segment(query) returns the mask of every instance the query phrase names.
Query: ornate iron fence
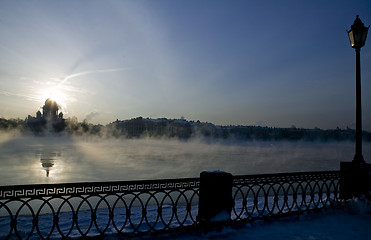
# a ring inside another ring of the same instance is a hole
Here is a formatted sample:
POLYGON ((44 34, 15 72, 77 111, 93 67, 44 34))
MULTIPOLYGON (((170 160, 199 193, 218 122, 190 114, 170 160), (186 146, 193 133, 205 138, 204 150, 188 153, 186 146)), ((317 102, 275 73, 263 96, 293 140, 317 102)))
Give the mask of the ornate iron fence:
MULTIPOLYGON (((43 239, 52 238, 76 238, 116 233, 129 235, 148 232, 153 232, 198 225, 199 202, 200 192, 200 178, 188 178, 184 179, 173 179, 121 182, 78 183, 64 184, 12 186, 0 186, 0 238, 15 238, 22 239, 39 238, 43 239)), ((339 195, 339 170, 329 172, 316 172, 234 176, 231 199, 234 203, 232 207, 231 216, 231 221, 238 221, 284 214, 289 214, 336 205, 340 202, 339 195)))
POLYGON ((196 223, 199 183, 199 178, 188 178, 186 179, 153 180, 145 181, 117 182, 83 183, 43 185, 10 186, 0 187, 0 236, 8 238, 14 235, 20 239, 28 239, 37 235, 43 239, 52 238, 83 237, 114 233, 131 234, 182 227, 196 223))
POLYGON ((268 217, 273 215, 294 214, 300 212, 332 206, 338 206, 341 202, 339 198, 340 180, 340 171, 327 171, 325 172, 311 172, 293 173, 271 174, 259 175, 233 176, 233 200, 234 204, 232 210, 232 220, 236 221, 268 217))

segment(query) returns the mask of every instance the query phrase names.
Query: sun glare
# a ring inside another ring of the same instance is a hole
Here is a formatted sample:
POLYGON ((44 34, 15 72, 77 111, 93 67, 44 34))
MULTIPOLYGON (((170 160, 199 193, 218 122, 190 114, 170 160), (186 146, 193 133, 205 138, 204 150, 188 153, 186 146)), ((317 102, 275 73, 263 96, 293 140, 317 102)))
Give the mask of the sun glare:
POLYGON ((44 90, 42 95, 41 96, 41 101, 44 101, 49 98, 50 99, 56 101, 59 106, 65 106, 65 103, 66 97, 59 89, 55 88, 50 88, 52 89, 48 89, 44 90))

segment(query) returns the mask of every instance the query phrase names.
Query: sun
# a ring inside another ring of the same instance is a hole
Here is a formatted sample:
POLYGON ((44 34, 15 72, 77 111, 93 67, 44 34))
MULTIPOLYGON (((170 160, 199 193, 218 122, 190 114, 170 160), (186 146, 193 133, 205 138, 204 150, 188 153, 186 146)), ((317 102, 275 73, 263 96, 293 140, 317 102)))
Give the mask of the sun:
POLYGON ((40 100, 43 101, 47 100, 45 99, 50 99, 54 101, 60 106, 65 106, 66 96, 57 88, 51 88, 49 89, 45 89, 43 92, 40 100))

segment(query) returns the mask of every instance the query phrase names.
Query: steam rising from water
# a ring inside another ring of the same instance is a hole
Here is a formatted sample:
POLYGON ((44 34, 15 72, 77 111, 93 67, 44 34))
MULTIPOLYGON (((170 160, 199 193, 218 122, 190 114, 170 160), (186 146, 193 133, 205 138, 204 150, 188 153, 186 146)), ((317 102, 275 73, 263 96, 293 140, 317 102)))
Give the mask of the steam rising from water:
MULTIPOLYGON (((257 142, 207 142, 195 139, 187 142, 175 140, 141 139, 107 139, 76 137, 40 137, 3 135, 0 140, 0 185, 94 181, 131 180, 167 178, 197 177, 202 170, 221 170, 229 172, 235 175, 304 171, 338 170, 341 161, 351 161, 354 153, 354 143, 348 142, 257 142)), ((364 156, 367 161, 371 156, 371 143, 364 143, 364 156)))

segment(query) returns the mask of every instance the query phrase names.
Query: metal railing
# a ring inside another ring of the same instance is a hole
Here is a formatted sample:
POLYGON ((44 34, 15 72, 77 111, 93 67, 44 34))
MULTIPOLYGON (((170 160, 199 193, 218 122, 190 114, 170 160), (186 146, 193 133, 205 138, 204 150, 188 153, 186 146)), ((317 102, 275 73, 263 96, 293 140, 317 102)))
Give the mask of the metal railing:
MULTIPOLYGON (((184 179, 174 179, 116 182, 53 184, 14 186, 0 186, 0 238, 11 238, 28 239, 36 237, 41 239, 56 238, 76 238, 114 233, 132 235, 140 233, 172 230, 200 224, 198 219, 200 190, 200 178, 186 178, 184 179)), ((230 220, 239 221, 285 214, 293 214, 304 211, 337 205, 340 201, 339 196, 339 171, 315 172, 233 176, 232 194, 231 199, 233 203, 230 220)))
POLYGON ((123 182, 106 182, 39 185, 11 186, 0 187, 0 237, 16 236, 20 239, 28 239, 37 235, 43 239, 52 238, 69 237, 74 238, 114 233, 131 234, 182 227, 196 223, 199 182, 199 178, 189 178, 185 179, 154 180, 123 182))
POLYGON ((325 172, 311 172, 289 173, 257 175, 233 176, 233 197, 232 220, 236 221, 267 217, 275 215, 296 214, 304 211, 308 211, 327 207, 339 205, 341 202, 339 198, 340 180, 340 171, 327 171, 325 172))

